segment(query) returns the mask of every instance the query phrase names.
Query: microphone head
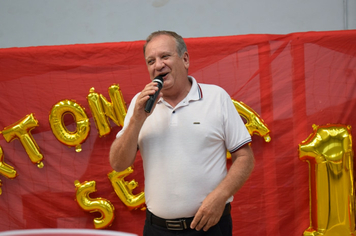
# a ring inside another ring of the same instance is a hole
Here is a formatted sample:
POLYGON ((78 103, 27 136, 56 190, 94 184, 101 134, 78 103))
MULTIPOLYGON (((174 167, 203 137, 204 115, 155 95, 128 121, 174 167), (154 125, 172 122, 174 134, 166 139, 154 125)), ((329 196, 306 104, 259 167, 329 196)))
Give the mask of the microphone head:
POLYGON ((160 75, 156 76, 153 80, 153 82, 157 82, 159 87, 162 87, 163 85, 163 77, 160 75))
POLYGON ((158 90, 155 93, 155 94, 149 96, 149 98, 146 103, 145 108, 145 112, 150 113, 153 106, 163 86, 163 77, 160 75, 152 79, 154 80, 152 81, 157 83, 158 90))

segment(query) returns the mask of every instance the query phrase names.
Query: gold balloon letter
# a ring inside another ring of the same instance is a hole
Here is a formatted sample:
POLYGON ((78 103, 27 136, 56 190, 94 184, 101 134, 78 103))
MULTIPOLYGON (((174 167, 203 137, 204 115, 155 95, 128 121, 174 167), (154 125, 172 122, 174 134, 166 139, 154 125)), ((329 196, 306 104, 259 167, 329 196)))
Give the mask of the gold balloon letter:
POLYGON ((77 152, 81 152, 81 145, 86 139, 89 133, 90 129, 89 119, 81 106, 75 102, 70 100, 63 100, 54 105, 50 113, 49 118, 49 122, 53 133, 56 138, 62 143, 69 146, 75 146, 77 152), (66 114, 70 114, 74 117, 76 124, 76 130, 72 132, 68 130, 63 122, 63 119, 66 114))
POLYGON ((140 194, 134 195, 132 194, 132 190, 136 188, 139 184, 134 180, 128 182, 123 179, 134 171, 131 167, 130 167, 125 170, 126 171, 119 172, 113 171, 108 174, 108 176, 117 195, 120 199, 130 210, 134 209, 138 209, 145 210, 145 197, 144 192, 138 193, 140 194))
POLYGON ((93 199, 89 197, 89 194, 96 191, 96 181, 85 181, 84 183, 80 183, 77 179, 74 183, 76 187, 76 200, 78 204, 82 209, 91 213, 94 212, 100 212, 102 216, 93 220, 95 229, 101 229, 107 227, 111 225, 114 219, 114 207, 111 202, 105 199, 101 198, 97 198, 93 199))
POLYGON ((34 140, 30 132, 34 128, 38 125, 38 121, 34 117, 32 113, 26 116, 22 119, 14 124, 6 127, 1 132, 7 142, 9 142, 17 138, 19 139, 30 159, 30 160, 40 168, 44 167, 42 161, 43 160, 43 156, 40 152, 37 144, 34 140))
MULTIPOLYGON (((242 102, 239 102, 233 99, 232 100, 232 101, 236 109, 240 115, 241 116, 246 119, 247 123, 245 125, 250 135, 252 135, 256 134, 264 138, 265 142, 270 142, 271 140, 270 136, 269 135, 270 131, 267 127, 267 126, 257 113, 251 108, 242 102)), ((231 156, 230 152, 227 152, 227 158, 230 160, 231 156)))
POLYGON ((313 125, 314 132, 305 140, 299 146, 299 156, 300 160, 308 162, 309 166, 310 190, 310 227, 304 232, 304 236, 314 236, 321 235, 325 236, 346 235, 355 235, 355 210, 354 201, 353 158, 351 128, 352 127, 339 124, 320 126, 313 125))
MULTIPOLYGON (((11 179, 15 178, 17 175, 17 173, 15 169, 11 166, 5 163, 4 160, 3 150, 2 149, 0 145, 0 174, 3 175, 8 178, 11 179)), ((0 195, 2 194, 2 190, 1 188, 2 184, 1 179, 0 182, 0 195)))
POLYGON ((119 126, 123 126, 127 110, 119 85, 113 85, 109 87, 109 95, 111 99, 112 103, 108 102, 105 97, 101 94, 96 93, 94 88, 91 88, 88 96, 87 97, 88 103, 92 113, 97 128, 99 132, 100 137, 104 136, 110 133, 111 129, 110 124, 107 117, 109 117, 119 126))
POLYGON ((232 100, 232 101, 236 109, 241 116, 245 118, 247 122, 246 125, 245 125, 250 134, 251 135, 256 134, 264 138, 265 142, 270 142, 271 140, 270 136, 269 135, 270 131, 267 127, 267 126, 257 113, 251 108, 242 102, 239 102, 233 99, 232 100))

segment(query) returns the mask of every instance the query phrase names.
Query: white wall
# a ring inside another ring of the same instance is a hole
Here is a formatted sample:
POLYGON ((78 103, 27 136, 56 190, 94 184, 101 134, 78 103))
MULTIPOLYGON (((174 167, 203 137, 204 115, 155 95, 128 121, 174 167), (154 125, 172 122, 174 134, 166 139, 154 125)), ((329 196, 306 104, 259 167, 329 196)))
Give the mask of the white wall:
POLYGON ((192 37, 219 36, 264 33, 273 34, 285 34, 293 32, 339 30, 348 29, 356 29, 356 0, 219 0, 0 0, 0 48, 46 45, 55 45, 110 42, 144 40, 151 31, 166 29, 175 31, 187 38, 192 37))

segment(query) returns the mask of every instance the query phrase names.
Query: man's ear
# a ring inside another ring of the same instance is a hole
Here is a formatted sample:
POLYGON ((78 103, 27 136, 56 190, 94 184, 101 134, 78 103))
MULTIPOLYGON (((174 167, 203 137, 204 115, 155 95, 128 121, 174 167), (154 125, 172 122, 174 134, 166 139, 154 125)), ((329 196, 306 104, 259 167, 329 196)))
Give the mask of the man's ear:
POLYGON ((182 57, 182 59, 186 69, 188 69, 190 64, 189 57, 189 56, 188 52, 185 52, 182 57))

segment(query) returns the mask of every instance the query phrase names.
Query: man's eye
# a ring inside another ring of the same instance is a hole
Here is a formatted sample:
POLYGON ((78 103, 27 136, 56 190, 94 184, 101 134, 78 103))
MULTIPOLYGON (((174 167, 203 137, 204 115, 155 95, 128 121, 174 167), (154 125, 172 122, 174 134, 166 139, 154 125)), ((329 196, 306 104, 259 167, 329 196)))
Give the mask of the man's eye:
POLYGON ((147 61, 148 66, 149 65, 152 65, 154 62, 154 60, 151 60, 147 61))

